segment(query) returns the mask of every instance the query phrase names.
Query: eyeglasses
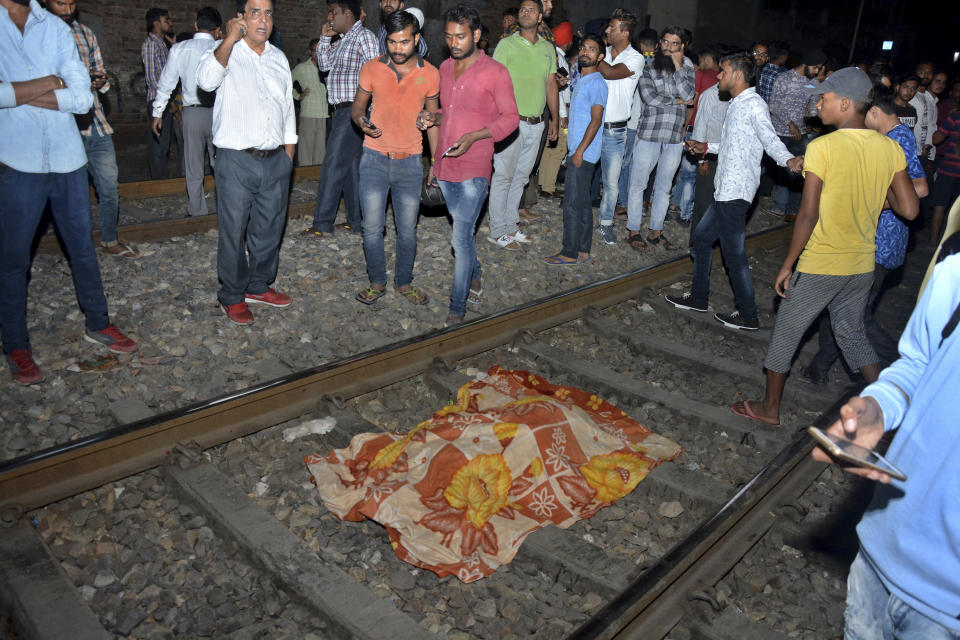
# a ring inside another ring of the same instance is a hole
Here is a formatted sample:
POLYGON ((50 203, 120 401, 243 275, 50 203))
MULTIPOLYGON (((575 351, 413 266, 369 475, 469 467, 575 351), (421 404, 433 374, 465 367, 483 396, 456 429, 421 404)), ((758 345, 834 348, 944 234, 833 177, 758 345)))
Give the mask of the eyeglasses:
POLYGON ((539 7, 521 7, 518 9, 518 13, 526 13, 535 14, 540 12, 539 7))
POLYGON ((664 38, 660 41, 663 46, 681 46, 682 44, 681 40, 673 41, 664 38))
POLYGON ((765 51, 755 50, 750 53, 755 57, 768 57, 769 53, 765 51))

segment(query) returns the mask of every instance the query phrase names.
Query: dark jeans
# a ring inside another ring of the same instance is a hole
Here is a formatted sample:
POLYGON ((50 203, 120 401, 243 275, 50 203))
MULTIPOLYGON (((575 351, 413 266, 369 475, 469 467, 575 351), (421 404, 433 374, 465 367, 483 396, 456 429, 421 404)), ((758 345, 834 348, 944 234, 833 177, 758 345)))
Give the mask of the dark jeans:
POLYGON ((384 253, 384 233, 386 222, 386 205, 388 193, 391 197, 397 236, 396 261, 394 277, 394 285, 399 288, 411 284, 417 245, 417 224, 423 175, 422 155, 415 155, 402 159, 391 159, 377 151, 365 147, 360 162, 360 170, 364 178, 359 191, 363 216, 363 244, 369 281, 373 284, 386 285, 386 263, 384 253))
POLYGON ((268 158, 260 158, 242 151, 220 148, 217 152, 215 167, 219 230, 218 243, 218 274, 221 284, 218 299, 226 306, 243 302, 246 293, 264 294, 276 277, 279 259, 279 247, 286 219, 290 174, 293 164, 284 150, 268 158))
POLYGON ((30 249, 46 204, 49 199, 55 224, 66 247, 77 298, 85 317, 85 326, 90 331, 104 330, 109 324, 107 306, 91 233, 88 178, 86 165, 70 173, 24 173, 0 164, 0 198, 4 204, 0 208, 0 327, 4 354, 16 349, 30 349, 26 318, 28 276, 31 260, 30 249))
POLYGON ((362 150, 363 138, 351 120, 349 104, 333 110, 331 120, 331 130, 327 143, 325 159, 318 182, 317 198, 312 229, 332 233, 342 192, 346 208, 346 222, 354 232, 361 232, 362 222, 359 201, 359 162, 362 150))
POLYGON ((147 146, 149 171, 151 179, 168 179, 168 157, 173 126, 172 112, 168 109, 162 116, 161 132, 159 137, 154 135, 148 123, 148 139, 147 146))
POLYGON ((746 213, 751 203, 743 200, 734 200, 722 202, 715 201, 707 210, 694 232, 691 250, 694 266, 692 293, 693 300, 697 303, 705 303, 709 300, 710 273, 712 261, 712 250, 714 242, 719 239, 723 258, 727 267, 738 309, 743 319, 754 319, 758 317, 749 266, 745 250, 745 221, 746 213))
POLYGON ((715 156, 706 159, 706 164, 709 173, 705 176, 697 173, 696 180, 694 198, 694 206, 690 230, 690 245, 692 246, 693 235, 700 221, 703 217, 712 202, 715 191, 715 177, 717 165, 717 161, 715 156))
POLYGON ((110 135, 99 135, 93 127, 89 136, 82 136, 88 162, 87 169, 94 182, 98 199, 98 214, 101 232, 100 243, 107 245, 115 243, 118 239, 118 169, 113 141, 110 135))
POLYGON ((481 280, 482 270, 476 254, 475 236, 478 217, 489 190, 489 179, 478 177, 461 182, 438 181, 453 222, 451 243, 454 253, 454 274, 450 298, 449 314, 463 317, 466 312, 466 301, 472 280, 481 280))
MULTIPOLYGON (((876 263, 873 283, 867 298, 866 306, 864 312, 864 325, 867 338, 876 352, 881 363, 885 366, 899 358, 897 343, 876 321, 874 314, 878 299, 883 289, 889 270, 876 263)), ((826 311, 820 318, 819 335, 819 349, 811 362, 811 367, 820 373, 827 373, 840 355, 840 350, 834 338, 829 315, 826 311)))
POLYGON ((572 156, 568 156, 565 183, 565 190, 562 205, 563 227, 561 255, 570 258, 577 258, 579 253, 590 253, 592 244, 593 224, 593 215, 590 197, 591 184, 596 164, 584 161, 579 168, 574 165, 572 156))
MULTIPOLYGON (((792 172, 788 169, 778 166, 773 176, 774 180, 777 185, 775 192, 775 205, 783 214, 796 214, 799 210, 803 186, 803 179, 801 174, 792 172)), ((781 140, 790 152, 795 156, 803 155, 807 145, 807 140, 804 136, 798 141, 791 136, 780 136, 781 140)))

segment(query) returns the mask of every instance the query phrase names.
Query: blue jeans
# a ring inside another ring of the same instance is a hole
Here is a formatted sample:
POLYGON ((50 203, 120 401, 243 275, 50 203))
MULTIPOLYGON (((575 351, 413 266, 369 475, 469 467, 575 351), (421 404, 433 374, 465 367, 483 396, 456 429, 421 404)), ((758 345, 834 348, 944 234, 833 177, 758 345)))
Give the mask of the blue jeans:
POLYGON ((682 143, 668 143, 652 142, 637 138, 633 155, 630 180, 627 229, 634 232, 640 231, 643 215, 643 193, 653 170, 657 168, 649 229, 653 231, 662 230, 669 202, 669 195, 674 176, 680 161, 683 147, 682 143))
POLYGON ((439 185, 444 196, 447 208, 453 221, 451 243, 454 253, 454 275, 450 298, 449 314, 463 317, 466 312, 466 301, 472 280, 481 280, 482 272, 476 253, 475 237, 477 221, 489 188, 489 180, 479 177, 460 182, 439 180, 439 185))
POLYGON ((331 119, 331 130, 327 141, 326 160, 323 164, 318 182, 317 198, 312 229, 329 233, 333 231, 342 192, 346 210, 346 222, 354 232, 361 232, 362 224, 359 202, 359 160, 362 150, 362 137, 351 120, 349 106, 343 106, 333 111, 331 119))
POLYGON ((90 136, 81 136, 83 141, 88 161, 87 170, 92 178, 95 186, 98 198, 98 211, 101 233, 101 244, 114 244, 118 238, 118 172, 114 144, 110 135, 99 135, 93 126, 90 136))
POLYGON ((714 242, 719 238, 723 257, 728 270, 738 310, 744 319, 754 319, 758 317, 750 271, 745 249, 745 219, 750 203, 742 199, 723 202, 714 201, 707 210, 694 231, 691 248, 691 254, 694 265, 692 296, 696 303, 705 303, 709 300, 710 273, 712 262, 712 250, 714 242))
POLYGON ((622 160, 618 192, 617 207, 627 207, 629 194, 630 176, 632 164, 633 152, 635 144, 637 129, 627 129, 627 135, 625 143, 623 160, 622 160))
POLYGON ((4 204, 0 208, 0 327, 4 354, 16 349, 30 349, 26 318, 28 276, 31 260, 31 246, 48 198, 57 229, 66 247, 77 299, 84 314, 86 328, 91 331, 101 331, 109 325, 107 306, 91 233, 88 178, 86 166, 69 173, 25 173, 0 164, 0 198, 4 204))
POLYGON ((873 568, 861 553, 857 555, 850 568, 848 579, 845 618, 845 640, 960 640, 960 632, 951 630, 913 608, 887 590, 873 568))
POLYGON ((562 204, 563 226, 561 256, 576 259, 580 253, 589 254, 592 246, 593 224, 593 216, 590 197, 590 189, 595 163, 584 161, 578 169, 572 161, 572 157, 568 157, 565 178, 565 190, 562 204))
POLYGON ((359 168, 363 178, 360 188, 360 198, 363 220, 363 243, 368 276, 371 284, 386 285, 386 264, 384 254, 385 211, 388 191, 392 199, 397 238, 396 259, 394 281, 396 287, 408 286, 412 282, 417 240, 417 224, 423 175, 422 155, 413 155, 403 159, 391 159, 377 151, 365 147, 362 153, 359 168))
MULTIPOLYGON (((697 176, 697 162, 688 152, 682 152, 680 166, 671 196, 673 202, 680 210, 680 216, 682 220, 690 220, 693 214, 695 189, 697 176)), ((692 132, 688 131, 684 139, 689 141, 692 132)))
POLYGON ((627 128, 625 127, 614 129, 603 128, 602 133, 601 156, 601 165, 603 188, 603 194, 599 214, 600 225, 609 225, 613 224, 614 211, 618 198, 622 167, 627 137, 627 128))
MULTIPOLYGON (((801 174, 795 174, 784 168, 778 166, 773 177, 777 185, 774 194, 776 209, 785 214, 796 214, 799 210, 802 195, 803 181, 801 174)), ((791 136, 781 136, 780 139, 794 156, 803 155, 807 144, 806 136, 797 141, 791 136)))
POLYGON ((268 158, 259 158, 242 151, 220 148, 217 153, 215 168, 219 228, 217 266, 221 286, 217 298, 225 306, 244 302, 246 293, 262 294, 267 292, 270 284, 275 280, 278 268, 280 242, 285 225, 292 163, 288 155, 282 151, 268 158))

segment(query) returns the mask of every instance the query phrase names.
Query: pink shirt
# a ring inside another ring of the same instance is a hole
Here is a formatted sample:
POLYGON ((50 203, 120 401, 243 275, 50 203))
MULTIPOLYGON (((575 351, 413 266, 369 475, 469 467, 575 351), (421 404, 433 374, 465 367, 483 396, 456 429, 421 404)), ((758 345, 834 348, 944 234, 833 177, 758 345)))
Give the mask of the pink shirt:
POLYGON ((448 58, 439 66, 441 111, 443 116, 439 130, 438 156, 467 133, 487 128, 493 137, 476 141, 464 155, 454 158, 436 158, 434 172, 438 179, 453 182, 460 182, 479 177, 490 179, 492 172, 492 161, 495 143, 505 138, 518 127, 519 115, 515 100, 512 81, 507 68, 480 51, 476 60, 459 78, 454 78, 454 59, 448 58))

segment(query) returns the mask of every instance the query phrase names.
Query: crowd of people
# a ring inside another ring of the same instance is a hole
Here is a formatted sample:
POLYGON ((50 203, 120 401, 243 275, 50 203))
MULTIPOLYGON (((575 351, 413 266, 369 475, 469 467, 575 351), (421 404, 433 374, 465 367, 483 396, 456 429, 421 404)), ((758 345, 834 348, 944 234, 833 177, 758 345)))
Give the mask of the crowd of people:
MULTIPOLYGON (((448 57, 435 67, 421 32, 425 15, 400 0, 382 0, 379 34, 366 28, 360 0, 334 0, 306 59, 292 70, 276 36, 273 0, 240 0, 226 25, 212 6, 198 10, 193 35, 174 44, 169 13, 156 7, 147 11, 142 55, 150 114, 148 160, 152 175, 163 177, 170 136, 181 136, 189 215, 207 214, 202 182, 206 165, 213 168, 217 187, 219 302, 229 320, 242 326, 255 321, 249 304, 288 307, 291 297, 274 289, 295 153, 302 164, 322 162, 313 221, 303 236, 322 242, 336 233, 353 233, 363 243, 369 282, 355 296, 369 306, 388 293, 385 242, 389 199, 397 234, 393 289, 416 306, 428 301, 414 280, 420 202, 444 203, 452 221, 453 281, 446 324, 455 325, 483 301, 483 277, 475 243, 480 214, 487 205, 490 243, 505 251, 520 251, 528 241, 538 199, 562 196, 562 246, 543 263, 560 268, 592 260, 594 235, 608 246, 625 240, 636 251, 679 248, 663 232, 668 215, 690 230, 692 289, 665 299, 683 312, 708 312, 712 247, 719 241, 737 308, 714 317, 733 330, 756 330, 760 324, 745 246, 745 224, 761 193, 770 197, 762 212, 794 223, 793 236, 773 287, 782 298, 766 359, 767 383, 762 399, 737 401, 731 410, 752 420, 778 426, 783 389, 802 335, 820 317, 820 350, 803 375, 820 384, 839 355, 872 386, 844 410, 844 423, 833 428, 873 445, 884 430, 910 423, 909 438, 897 452, 917 461, 918 415, 909 398, 934 369, 956 378, 956 258, 945 259, 924 297, 900 350, 872 317, 889 273, 903 264, 910 232, 907 222, 929 209, 931 248, 938 244, 948 208, 960 195, 960 82, 926 61, 897 76, 883 60, 842 68, 817 49, 796 53, 783 41, 758 41, 745 49, 708 44, 693 52, 690 30, 678 25, 637 32, 638 18, 623 8, 581 26, 562 21, 550 29, 551 0, 525 0, 504 13, 499 38, 492 38, 472 5, 451 6, 441 17, 448 57)), ((44 377, 33 358, 25 319, 31 241, 48 202, 69 257, 78 300, 85 317, 84 339, 117 353, 132 353, 139 346, 110 322, 91 231, 88 182, 97 190, 103 254, 136 259, 140 252, 117 237, 117 158, 100 97, 110 89, 96 35, 77 19, 77 0, 0 0, 0 137, 18 142, 0 148, 0 332, 15 383, 36 384, 44 377)), ((887 558, 909 554, 880 527, 880 515, 864 521, 870 542, 852 571, 848 638, 873 637, 958 637, 957 548, 939 520, 928 526, 948 569, 930 579, 922 565, 889 565, 887 558), (872 635, 862 618, 866 600, 887 594, 924 619, 923 635, 872 635)), ((927 397, 936 420, 949 420, 942 396, 927 397)), ((943 505, 909 502, 930 521, 943 505)), ((914 527, 910 540, 926 535, 914 527)))

